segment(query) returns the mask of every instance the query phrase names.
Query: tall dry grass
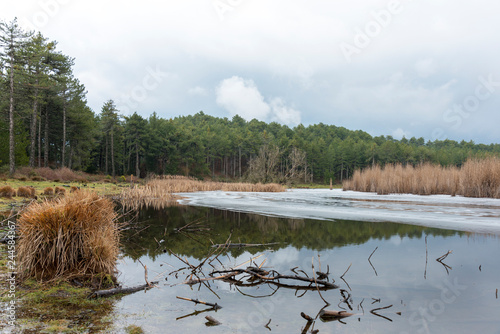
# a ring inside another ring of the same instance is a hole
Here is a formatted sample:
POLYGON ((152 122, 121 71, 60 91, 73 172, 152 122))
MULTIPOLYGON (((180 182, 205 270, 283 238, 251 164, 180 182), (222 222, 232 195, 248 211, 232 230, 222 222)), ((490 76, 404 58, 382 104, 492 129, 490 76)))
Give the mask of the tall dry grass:
POLYGON ((500 198, 500 157, 490 157, 483 159, 470 159, 461 167, 444 167, 436 165, 424 164, 416 166, 388 165, 383 168, 376 166, 356 171, 351 179, 343 182, 343 189, 367 192, 375 192, 379 194, 400 193, 407 193, 423 195, 439 194, 460 195, 467 197, 483 197, 500 198))
POLYGON ((215 191, 219 190, 226 191, 255 192, 280 192, 285 191, 284 187, 278 184, 269 184, 233 183, 229 183, 206 181, 200 181, 192 178, 181 176, 164 176, 154 178, 148 181, 144 187, 140 187, 136 186, 130 189, 124 190, 121 195, 122 202, 125 207, 135 209, 148 206, 158 208, 176 204, 176 200, 180 198, 173 194, 178 193, 206 191, 215 191))
POLYGON ((18 229, 20 238, 18 244, 18 252, 19 266, 23 278, 34 277, 41 280, 68 279, 75 277, 90 278, 96 275, 114 275, 116 271, 116 264, 119 248, 119 227, 116 221, 117 214, 114 209, 114 205, 109 199, 103 198, 92 192, 80 191, 57 200, 31 204, 18 218, 18 229))

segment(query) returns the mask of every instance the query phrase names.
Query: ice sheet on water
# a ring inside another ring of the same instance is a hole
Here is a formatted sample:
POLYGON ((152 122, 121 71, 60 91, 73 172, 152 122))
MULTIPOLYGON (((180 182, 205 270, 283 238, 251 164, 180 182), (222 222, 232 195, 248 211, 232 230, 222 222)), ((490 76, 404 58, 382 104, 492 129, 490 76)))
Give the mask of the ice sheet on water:
POLYGON ((209 207, 220 209, 294 218, 334 220, 338 219, 349 220, 394 222, 465 231, 500 234, 500 199, 466 198, 458 196, 440 195, 425 196, 405 194, 378 195, 374 193, 366 193, 349 191, 321 189, 295 189, 280 193, 261 193, 227 192, 220 191, 212 192, 185 193, 181 194, 184 198, 179 203, 187 205, 209 207))

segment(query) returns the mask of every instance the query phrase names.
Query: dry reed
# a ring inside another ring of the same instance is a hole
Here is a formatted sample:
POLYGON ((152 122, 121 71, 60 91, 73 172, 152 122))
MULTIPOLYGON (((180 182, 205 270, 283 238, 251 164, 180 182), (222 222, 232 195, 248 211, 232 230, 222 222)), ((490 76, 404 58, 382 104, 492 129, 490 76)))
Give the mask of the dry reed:
POLYGON ((349 180, 344 182, 343 189, 367 192, 375 192, 379 194, 400 193, 409 193, 423 195, 441 194, 460 195, 467 197, 483 197, 500 198, 500 157, 490 157, 483 159, 470 159, 461 167, 446 167, 428 164, 424 164, 416 166, 388 165, 383 168, 377 166, 355 171, 353 177, 349 180))
POLYGON ((71 195, 52 201, 31 204, 18 218, 18 229, 20 238, 18 244, 18 255, 22 278, 34 277, 41 280, 81 278, 90 278, 100 274, 114 276, 116 269, 116 262, 119 249, 119 227, 116 222, 117 215, 114 209, 114 205, 109 199, 103 198, 92 192, 80 191, 71 195))
POLYGON ((4 187, 0 187, 0 197, 11 198, 17 195, 15 189, 10 186, 2 186, 4 187))
POLYGON ((60 195, 64 196, 66 192, 66 190, 62 187, 56 186, 54 191, 56 195, 60 195))
POLYGON ((200 181, 193 178, 178 176, 163 176, 152 179, 143 187, 135 187, 124 191, 121 196, 123 204, 128 208, 141 208, 147 206, 158 208, 176 204, 179 197, 173 194, 180 193, 206 191, 215 191, 219 190, 226 191, 255 192, 280 192, 285 191, 284 187, 278 184, 229 183, 206 181, 200 181))
POLYGON ((54 195, 54 189, 51 187, 46 187, 43 192, 44 195, 50 196, 54 195))
POLYGON ((20 197, 30 198, 34 198, 36 193, 35 189, 32 187, 24 187, 22 186, 18 188, 17 192, 17 196, 20 197))

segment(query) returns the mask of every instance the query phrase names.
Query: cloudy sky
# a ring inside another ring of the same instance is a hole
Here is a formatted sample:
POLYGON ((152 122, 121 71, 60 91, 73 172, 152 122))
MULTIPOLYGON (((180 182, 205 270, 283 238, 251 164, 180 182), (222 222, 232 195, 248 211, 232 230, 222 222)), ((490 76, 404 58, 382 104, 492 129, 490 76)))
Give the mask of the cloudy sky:
POLYGON ((76 58, 75 74, 87 87, 89 105, 98 113, 106 100, 113 99, 124 115, 136 111, 147 118, 154 110, 164 119, 201 111, 211 115, 232 118, 236 113, 248 120, 255 118, 268 122, 275 121, 293 127, 300 123, 307 125, 321 122, 366 131, 373 135, 392 135, 397 138, 423 137, 427 140, 448 138, 486 143, 500 143, 500 50, 498 32, 500 28, 500 2, 485 0, 468 1, 442 0, 188 0, 181 1, 125 0, 120 1, 100 0, 10 0, 0 3, 0 19, 11 21, 15 16, 26 30, 37 30, 50 39, 58 41, 59 51, 76 58))

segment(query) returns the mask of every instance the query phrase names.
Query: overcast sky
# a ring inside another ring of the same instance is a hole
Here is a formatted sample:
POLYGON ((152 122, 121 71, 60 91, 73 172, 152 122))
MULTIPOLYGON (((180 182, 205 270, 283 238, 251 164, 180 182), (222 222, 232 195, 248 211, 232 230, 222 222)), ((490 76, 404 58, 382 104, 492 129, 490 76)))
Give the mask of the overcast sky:
POLYGON ((41 31, 44 36, 59 42, 58 48, 65 54, 76 58, 75 75, 86 85, 90 107, 98 113, 106 100, 113 99, 123 114, 138 113, 146 117, 155 111, 164 119, 201 111, 211 115, 232 118, 236 113, 248 120, 255 118, 268 122, 275 121, 293 127, 300 123, 307 125, 321 122, 366 131, 373 135, 391 135, 397 138, 423 137, 427 140, 448 138, 486 143, 500 143, 500 19, 500 2, 485 0, 468 1, 444 0, 188 0, 181 1, 36 0, 8 0, 0 3, 0 19, 9 21, 16 17, 25 29, 41 31))

